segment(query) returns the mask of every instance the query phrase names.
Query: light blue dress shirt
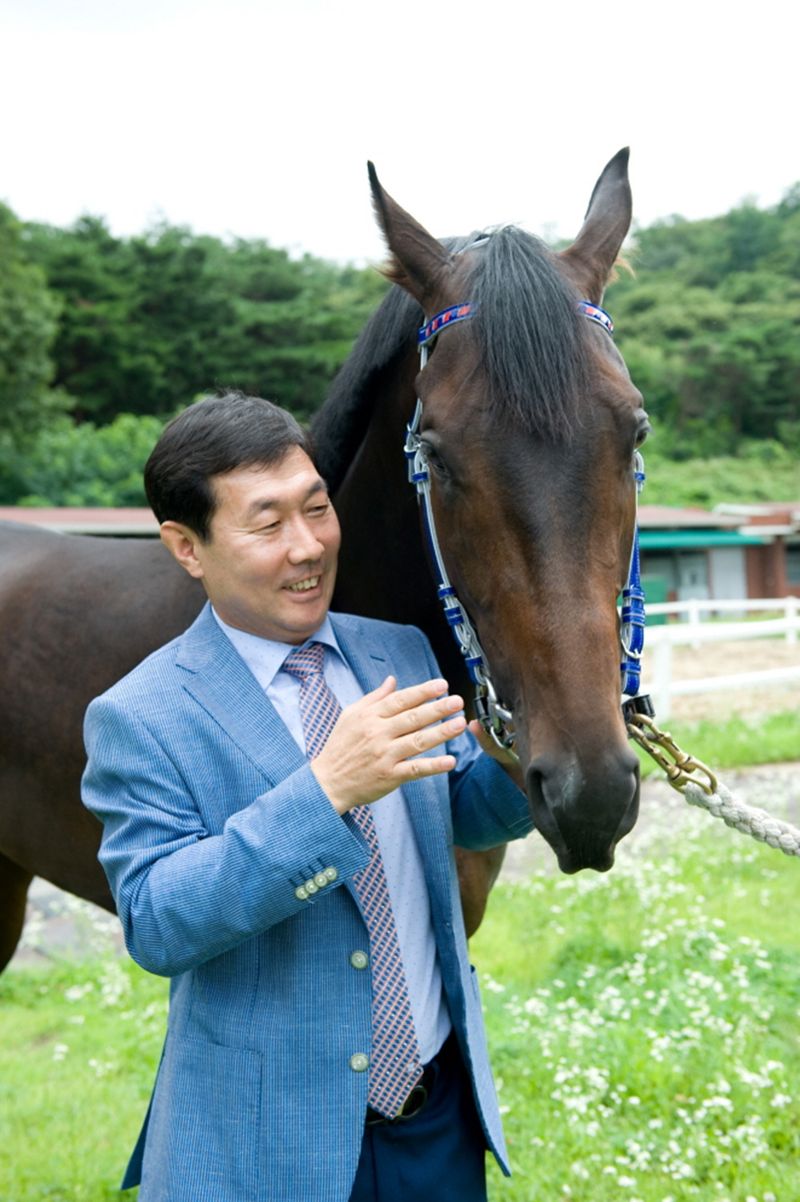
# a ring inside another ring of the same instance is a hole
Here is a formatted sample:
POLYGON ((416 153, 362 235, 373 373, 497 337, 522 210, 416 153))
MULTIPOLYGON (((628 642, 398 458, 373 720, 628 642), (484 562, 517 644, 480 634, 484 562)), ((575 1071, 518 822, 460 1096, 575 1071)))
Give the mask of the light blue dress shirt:
MULTIPOLYGON (((370 805, 377 831, 405 970, 422 1062, 426 1063, 437 1053, 450 1031, 451 1023, 443 991, 431 919, 428 892, 419 851, 402 792, 398 789, 370 805)), ((212 608, 214 617, 269 698, 297 744, 305 752, 305 744, 299 707, 300 679, 280 669, 294 645, 265 639, 226 624, 212 608)), ((324 675, 329 687, 344 708, 363 697, 363 691, 339 647, 330 621, 327 616, 324 623, 308 642, 320 642, 325 646, 324 675)))

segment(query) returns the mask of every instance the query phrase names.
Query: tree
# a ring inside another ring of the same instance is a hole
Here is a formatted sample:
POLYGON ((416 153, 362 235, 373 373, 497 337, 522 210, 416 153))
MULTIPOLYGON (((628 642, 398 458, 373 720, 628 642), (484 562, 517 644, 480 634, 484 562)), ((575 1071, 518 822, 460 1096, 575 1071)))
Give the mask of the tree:
POLYGON ((43 272, 28 259, 21 226, 10 209, 0 203, 0 431, 17 443, 47 422, 50 416, 64 408, 65 399, 50 388, 54 370, 51 351, 56 333, 60 306, 57 297, 49 291, 43 272))
POLYGON ((28 227, 29 252, 46 272, 49 284, 64 300, 56 348, 57 382, 74 397, 73 416, 107 423, 120 411, 163 416, 213 387, 233 385, 266 395, 306 417, 320 404, 334 372, 343 361, 359 328, 387 286, 376 273, 330 264, 307 255, 298 260, 260 240, 227 242, 163 224, 129 240, 116 239, 99 218, 83 217, 66 232, 38 224, 28 227))

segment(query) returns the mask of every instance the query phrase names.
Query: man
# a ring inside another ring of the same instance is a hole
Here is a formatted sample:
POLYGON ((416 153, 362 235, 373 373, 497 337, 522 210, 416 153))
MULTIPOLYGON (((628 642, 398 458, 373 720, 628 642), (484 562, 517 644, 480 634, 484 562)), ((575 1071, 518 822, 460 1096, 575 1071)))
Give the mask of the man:
POLYGON ((302 431, 288 414, 264 400, 230 393, 189 407, 165 429, 144 470, 147 492, 169 551, 205 588, 210 602, 185 634, 158 651, 88 708, 84 802, 105 824, 100 857, 114 893, 130 954, 146 969, 172 978, 168 1033, 147 1120, 122 1187, 142 1182, 140 1202, 389 1202, 409 1198, 483 1202, 484 1152, 488 1145, 505 1169, 502 1136, 486 1053, 477 988, 469 966, 453 859, 453 842, 480 849, 523 835, 531 828, 525 796, 465 730, 461 698, 448 696, 427 642, 416 629, 330 613, 340 535, 335 514, 302 431))

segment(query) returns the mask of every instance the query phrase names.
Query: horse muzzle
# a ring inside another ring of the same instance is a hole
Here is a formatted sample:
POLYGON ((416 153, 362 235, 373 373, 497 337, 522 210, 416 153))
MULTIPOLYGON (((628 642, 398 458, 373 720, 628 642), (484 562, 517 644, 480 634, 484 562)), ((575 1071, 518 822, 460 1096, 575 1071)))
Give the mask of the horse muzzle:
POLYGON ((640 782, 638 759, 628 748, 618 752, 600 755, 588 765, 573 754, 556 758, 543 756, 531 764, 526 775, 527 792, 535 825, 555 853, 562 873, 574 873, 588 867, 603 873, 613 867, 616 844, 633 828, 638 815, 640 782))

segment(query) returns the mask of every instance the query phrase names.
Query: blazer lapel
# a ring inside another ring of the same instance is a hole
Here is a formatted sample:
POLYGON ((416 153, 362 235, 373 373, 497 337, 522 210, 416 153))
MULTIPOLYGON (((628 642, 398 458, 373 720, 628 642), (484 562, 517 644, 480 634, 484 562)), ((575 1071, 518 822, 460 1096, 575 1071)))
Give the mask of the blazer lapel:
POLYGON ((207 604, 180 641, 176 663, 184 672, 184 688, 217 722, 273 784, 301 768, 307 761, 265 693, 214 618, 207 604))
POLYGON ((387 655, 385 646, 375 635, 370 625, 355 617, 339 614, 330 614, 331 624, 343 655, 356 677, 361 688, 366 692, 374 690, 392 670, 387 655))

